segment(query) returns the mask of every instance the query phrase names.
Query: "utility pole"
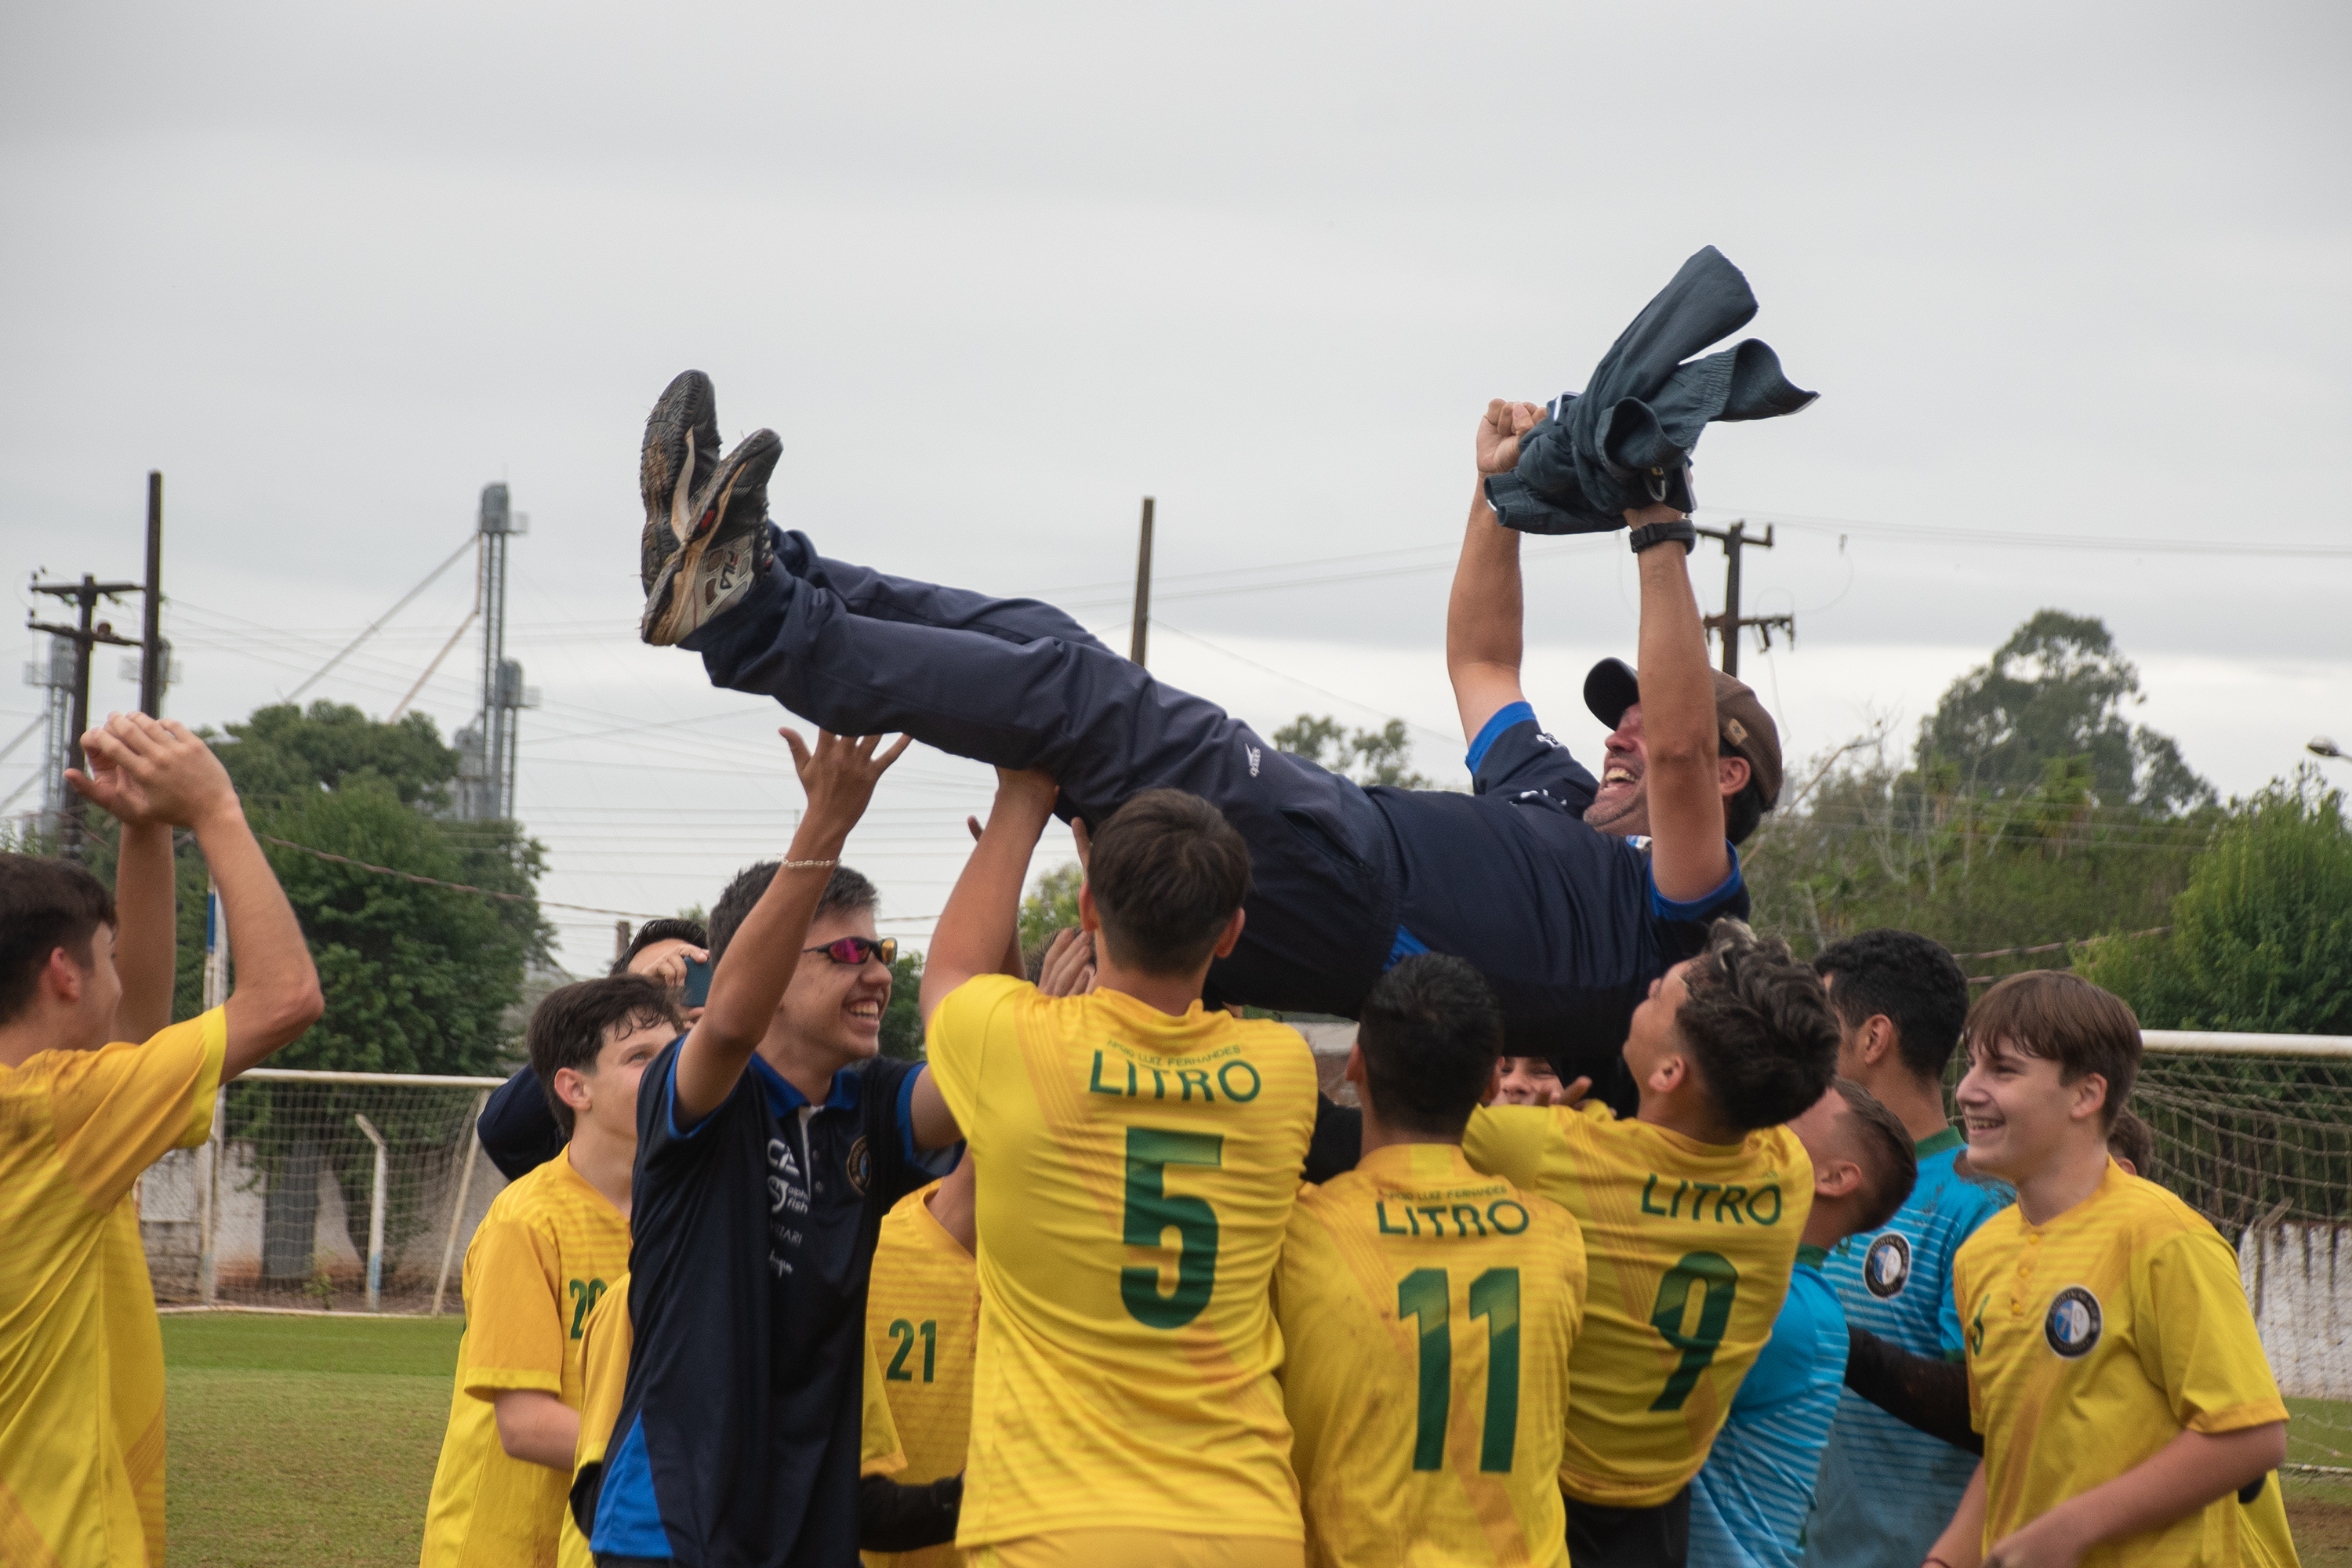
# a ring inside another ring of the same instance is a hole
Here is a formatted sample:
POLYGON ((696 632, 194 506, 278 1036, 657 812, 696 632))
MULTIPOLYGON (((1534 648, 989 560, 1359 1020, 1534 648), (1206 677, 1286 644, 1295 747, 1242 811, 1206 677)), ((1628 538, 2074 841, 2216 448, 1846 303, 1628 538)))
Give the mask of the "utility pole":
MULTIPOLYGON (((139 642, 115 635, 110 622, 92 622, 99 599, 117 600, 125 594, 142 591, 140 583, 100 583, 86 573, 79 583, 44 583, 36 578, 31 584, 31 591, 73 601, 79 607, 78 625, 67 626, 28 620, 28 627, 71 642, 74 649, 71 689, 70 737, 66 765, 78 770, 87 767, 79 738, 89 728, 89 663, 92 646, 100 642, 135 648, 139 642)), ((62 795, 59 825, 60 852, 68 859, 80 860, 83 853, 83 804, 79 794, 68 791, 62 795)))
POLYGON ((160 719, 164 691, 170 678, 169 650, 161 635, 163 495, 163 474, 152 470, 148 476, 147 546, 141 665, 141 711, 160 719))
POLYGON ((1131 639, 1131 660, 1140 666, 1146 664, 1154 523, 1154 499, 1148 496, 1142 499, 1139 544, 1131 639))
POLYGON ((1722 542, 1727 558, 1726 607, 1723 614, 1703 617, 1706 628, 1720 635, 1723 646, 1722 670, 1736 678, 1738 673, 1739 632, 1746 627, 1759 628, 1764 648, 1769 649, 1770 630, 1776 626, 1784 629, 1794 643, 1793 615, 1742 617, 1740 611, 1742 572, 1741 553, 1744 547, 1773 548, 1775 529, 1769 524, 1761 539, 1747 535, 1745 519, 1732 522, 1727 529, 1696 528, 1697 533, 1722 542))

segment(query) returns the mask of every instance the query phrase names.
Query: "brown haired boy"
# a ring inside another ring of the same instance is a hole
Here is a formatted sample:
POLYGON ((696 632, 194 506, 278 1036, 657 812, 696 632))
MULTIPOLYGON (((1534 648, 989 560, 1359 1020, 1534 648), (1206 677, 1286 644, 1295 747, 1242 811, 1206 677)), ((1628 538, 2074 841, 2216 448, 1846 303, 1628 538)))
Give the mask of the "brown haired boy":
POLYGON ((1957 1090, 1974 1169, 2012 1183, 2019 1200, 1972 1235, 1955 1260, 1955 1296, 1964 1326, 1972 1410, 1986 1454, 1953 1520, 1926 1561, 1938 1568, 2038 1564, 2284 1564, 2296 1562, 2273 1471, 2285 1458, 2285 1409, 2263 1352, 2231 1250, 2206 1220, 2165 1189, 2121 1171, 2108 1153, 2108 1131, 2137 1075, 2141 1042, 2136 1017, 2123 1000, 2069 973, 2041 971, 2004 978, 1980 1000, 1969 1026, 1969 1069, 1957 1090))

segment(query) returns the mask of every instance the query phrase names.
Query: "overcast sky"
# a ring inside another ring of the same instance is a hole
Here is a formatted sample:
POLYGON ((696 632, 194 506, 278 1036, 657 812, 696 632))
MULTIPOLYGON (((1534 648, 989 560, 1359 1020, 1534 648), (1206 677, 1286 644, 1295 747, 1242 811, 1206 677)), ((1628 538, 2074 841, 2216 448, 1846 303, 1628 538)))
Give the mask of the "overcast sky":
MULTIPOLYGON (((1057 598, 1124 648, 1139 497, 1160 504, 1154 669, 1269 730, 1303 710, 1410 721, 1423 770, 1453 776, 1461 745, 1441 667, 1444 596, 1483 402, 1580 387, 1595 358, 1691 250, 1713 242, 1745 269, 1764 307, 1753 328, 1822 401, 1798 418, 1710 431, 1696 473, 1704 521, 1778 520, 1777 548, 1747 558, 1748 608, 1796 613, 1800 640, 1746 664, 1799 757, 1892 713, 1905 741, 1947 685, 2042 605, 2103 617, 2144 674, 2144 710, 2227 795, 2290 771, 2316 731, 2352 742, 2352 14, 2340 5, 650 5, 410 4, 12 6, 0 16, 0 566, 137 576, 146 470, 167 474, 167 624, 184 671, 168 710, 217 724, 289 691, 469 536, 479 487, 503 478, 532 530, 514 545, 509 647, 545 703, 523 719, 520 816, 550 849, 547 899, 649 913, 709 901, 734 866, 782 848, 799 795, 762 704, 709 689, 691 657, 635 643, 636 448, 646 408, 679 368, 710 372, 729 438, 767 424, 785 439, 772 506, 826 550, 905 574, 1057 598), (2307 548, 2298 558, 2182 549, 2242 541, 2307 548)), ((1549 724, 1589 752, 1601 734, 1575 699, 1586 666, 1633 644, 1631 567, 1614 539, 1531 549, 1529 685, 1549 724)), ((963 813, 985 807, 983 770, 918 752, 887 783, 850 853, 883 883, 891 930, 920 940, 961 858, 963 813)), ((467 613, 473 582, 463 562, 311 692, 388 713, 467 613)), ((479 652, 461 642, 417 701, 448 733, 477 706, 479 652)), ((556 910, 575 970, 610 952, 610 918, 556 910)), ((111 654, 98 659, 97 706, 134 701, 111 654)), ((37 738, 0 763, 0 795, 26 780, 37 738)), ((17 687, 0 737, 31 721, 40 694, 17 687)), ((1721 594, 1720 553, 1694 558, 1702 599, 1721 594)))

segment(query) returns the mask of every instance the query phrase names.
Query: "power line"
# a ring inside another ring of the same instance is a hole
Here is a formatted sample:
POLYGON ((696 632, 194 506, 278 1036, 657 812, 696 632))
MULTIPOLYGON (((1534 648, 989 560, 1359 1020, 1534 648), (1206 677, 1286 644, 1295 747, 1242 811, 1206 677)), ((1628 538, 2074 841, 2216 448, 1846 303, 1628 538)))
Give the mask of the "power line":
POLYGON ((470 534, 464 542, 389 609, 361 631, 359 635, 287 697, 285 700, 295 701, 370 637, 381 626, 412 602, 444 574, 476 542, 470 534))
POLYGON ((537 900, 534 896, 485 889, 377 865, 264 834, 254 835, 259 841, 329 861, 418 884, 472 893, 506 901, 532 903, 543 908, 551 908, 638 920, 667 918, 639 912, 537 900))

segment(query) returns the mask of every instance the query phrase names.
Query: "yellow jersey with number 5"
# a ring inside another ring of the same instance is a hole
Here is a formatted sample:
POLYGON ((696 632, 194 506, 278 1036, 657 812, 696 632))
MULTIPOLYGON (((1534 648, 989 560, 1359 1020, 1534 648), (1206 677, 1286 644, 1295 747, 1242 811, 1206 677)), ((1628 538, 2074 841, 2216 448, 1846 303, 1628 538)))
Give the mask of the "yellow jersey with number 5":
POLYGON ((1311 1052, 1295 1029, 1202 1008, 1172 1016, 1118 991, 1050 999, 1024 982, 992 974, 970 980, 942 1001, 928 1024, 928 1062, 976 1158, 981 1309, 969 1458, 957 1545, 967 1548, 1059 1530, 1129 1528, 1300 1541, 1302 1532, 1276 1367, 1282 1353, 1269 1292, 1316 1113, 1317 1080, 1311 1052))
POLYGON ((1569 1354, 1583 1317, 1588 1268, 1578 1222, 1559 1205, 1471 1169, 1457 1145, 1428 1143, 1381 1147, 1348 1173, 1300 1194, 1277 1275, 1276 1305, 1286 1356, 1282 1376, 1304 1503, 1310 1568, 1425 1563, 1569 1568, 1558 1474, 1570 1392, 1569 1354))
POLYGON ((1801 1142, 1784 1126, 1757 1130, 1738 1145, 1709 1146, 1646 1122, 1616 1120, 1605 1106, 1581 1108, 1492 1107, 1473 1113, 1464 1145, 1470 1164, 1557 1201, 1574 1215, 1583 1231, 1590 1275, 1583 1327, 1570 1356, 1570 1402, 1559 1478, 1564 1490, 1580 1500, 1611 1507, 1648 1508, 1669 1501, 1700 1468, 1746 1373, 1769 1339, 1787 1291, 1812 1194, 1812 1168, 1801 1142))

